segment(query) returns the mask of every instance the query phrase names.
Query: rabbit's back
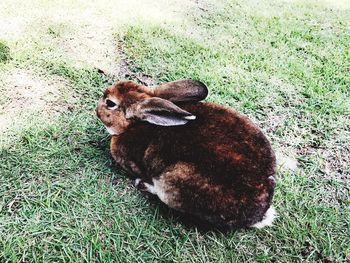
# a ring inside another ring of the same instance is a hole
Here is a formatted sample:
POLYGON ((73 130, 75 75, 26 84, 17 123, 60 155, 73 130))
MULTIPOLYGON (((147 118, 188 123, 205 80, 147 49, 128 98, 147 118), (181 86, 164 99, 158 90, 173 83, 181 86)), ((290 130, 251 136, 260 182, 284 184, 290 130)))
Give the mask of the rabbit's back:
POLYGON ((145 131, 142 137, 142 141, 148 141, 148 145, 145 145, 144 156, 143 155, 145 165, 159 171, 164 167, 178 161, 183 161, 196 164, 199 168, 206 176, 210 176, 216 182, 229 184, 241 181, 265 182, 267 178, 275 173, 275 156, 268 140, 258 127, 251 122, 248 118, 232 110, 216 104, 210 103, 198 103, 194 104, 184 104, 180 106, 196 115, 196 120, 185 125, 172 127, 162 127, 145 124, 145 128, 138 131, 145 131), (162 163, 162 168, 158 165, 162 163))

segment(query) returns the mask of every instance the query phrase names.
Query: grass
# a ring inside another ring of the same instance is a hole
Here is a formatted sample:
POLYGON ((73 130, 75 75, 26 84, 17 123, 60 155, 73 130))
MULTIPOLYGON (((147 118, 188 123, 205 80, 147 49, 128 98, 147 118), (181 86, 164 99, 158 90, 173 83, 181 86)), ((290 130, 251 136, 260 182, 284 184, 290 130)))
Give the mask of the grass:
MULTIPOLYGON (((32 0, 14 9, 15 2, 5 1, 0 22, 0 161, 0 262, 272 262, 345 262, 350 260, 350 165, 349 123, 350 119, 350 8, 345 1, 325 2, 279 1, 207 1, 199 3, 176 1, 146 2, 137 17, 119 16, 109 10, 105 1, 99 0, 100 5, 81 2, 73 3, 54 1, 50 3, 32 0), (297 171, 279 167, 278 182, 274 203, 279 215, 274 227, 261 230, 249 229, 230 233, 208 232, 182 225, 174 216, 165 216, 158 205, 150 202, 133 188, 123 172, 115 167, 109 154, 109 137, 94 113, 97 100, 106 86, 120 78, 141 79, 149 75, 156 84, 183 78, 194 78, 205 82, 211 91, 208 100, 233 107, 251 117, 268 135, 276 151, 297 160, 299 165, 297 171), (126 71, 113 68, 114 63, 128 67, 126 71), (64 20, 55 14, 65 13, 68 20, 64 20)), ((134 10, 140 4, 132 1, 118 1, 114 4, 124 10, 134 10)))
POLYGON ((1 41, 0 42, 0 62, 3 63, 7 62, 10 58, 10 53, 9 48, 6 44, 1 41))

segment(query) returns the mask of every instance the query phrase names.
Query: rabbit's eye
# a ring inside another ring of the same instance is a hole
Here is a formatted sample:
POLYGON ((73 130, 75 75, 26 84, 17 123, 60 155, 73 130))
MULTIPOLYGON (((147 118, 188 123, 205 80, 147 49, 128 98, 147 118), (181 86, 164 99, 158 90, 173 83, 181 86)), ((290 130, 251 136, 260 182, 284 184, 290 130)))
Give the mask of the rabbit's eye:
POLYGON ((112 101, 108 99, 107 98, 106 103, 108 108, 112 108, 116 106, 116 105, 117 104, 112 101))

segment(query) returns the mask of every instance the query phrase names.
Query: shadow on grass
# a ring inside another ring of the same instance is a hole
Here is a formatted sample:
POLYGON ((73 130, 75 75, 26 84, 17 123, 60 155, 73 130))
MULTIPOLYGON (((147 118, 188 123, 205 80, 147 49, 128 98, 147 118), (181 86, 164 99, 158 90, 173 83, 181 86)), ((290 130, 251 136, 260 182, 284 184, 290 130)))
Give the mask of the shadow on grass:
POLYGON ((5 63, 9 60, 11 59, 10 53, 10 49, 4 42, 0 40, 0 63, 5 63))

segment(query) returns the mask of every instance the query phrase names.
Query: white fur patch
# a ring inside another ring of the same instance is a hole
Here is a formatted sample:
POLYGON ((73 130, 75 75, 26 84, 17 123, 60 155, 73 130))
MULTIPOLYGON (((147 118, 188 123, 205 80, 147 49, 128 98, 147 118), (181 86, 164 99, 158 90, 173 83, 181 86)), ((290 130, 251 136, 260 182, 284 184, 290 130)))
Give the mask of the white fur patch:
POLYGON ((189 120, 194 120, 197 118, 195 117, 197 116, 192 115, 184 117, 184 119, 189 120))
POLYGON ((105 126, 108 132, 112 135, 116 135, 116 133, 112 128, 108 127, 105 126))
POLYGON ((276 182, 276 180, 274 176, 269 176, 268 179, 272 181, 276 182))
POLYGON ((153 179, 153 185, 151 185, 147 183, 145 183, 146 190, 151 193, 158 196, 159 199, 163 202, 168 205, 173 205, 173 202, 175 198, 176 192, 167 190, 168 188, 167 186, 161 178, 157 179, 153 179))
POLYGON ((134 182, 136 188, 139 184, 140 184, 141 180, 140 178, 136 178, 134 182))
POLYGON ((267 226, 272 226, 273 224, 273 222, 277 215, 277 213, 273 206, 271 206, 266 212, 264 216, 262 221, 258 222, 250 226, 252 227, 260 229, 267 226))
POLYGON ((147 191, 150 193, 155 194, 153 195, 158 195, 157 189, 155 189, 154 185, 151 185, 147 183, 144 183, 145 186, 147 191))
POLYGON ((147 191, 153 194, 158 196, 161 201, 162 199, 163 203, 166 199, 166 195, 163 189, 159 180, 157 180, 153 179, 153 185, 146 183, 144 183, 145 186, 147 191))

